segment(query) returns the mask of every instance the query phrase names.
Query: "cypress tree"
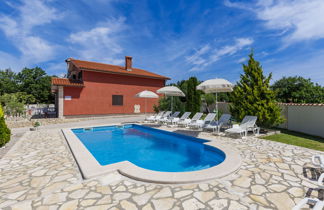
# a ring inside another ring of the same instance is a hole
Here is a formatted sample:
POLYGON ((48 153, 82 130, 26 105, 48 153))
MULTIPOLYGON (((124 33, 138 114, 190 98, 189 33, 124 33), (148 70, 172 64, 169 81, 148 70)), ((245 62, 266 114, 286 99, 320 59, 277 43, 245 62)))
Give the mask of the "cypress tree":
POLYGON ((197 90, 196 88, 199 83, 196 77, 190 77, 188 81, 187 80, 187 84, 186 99, 187 97, 186 106, 186 111, 189 111, 193 113, 191 114, 195 114, 195 113, 200 111, 201 101, 201 91, 197 90))
POLYGON ((271 72, 268 77, 264 76, 263 73, 262 67, 258 61, 254 60, 252 51, 249 56, 249 60, 247 65, 243 64, 244 75, 241 73, 240 80, 235 87, 231 95, 231 101, 230 110, 232 114, 237 120, 241 121, 245 115, 250 115, 257 116, 258 120, 257 125, 265 127, 270 127, 281 123, 285 120, 281 116, 281 109, 277 104, 275 98, 275 92, 270 89, 270 81, 272 77, 271 72))

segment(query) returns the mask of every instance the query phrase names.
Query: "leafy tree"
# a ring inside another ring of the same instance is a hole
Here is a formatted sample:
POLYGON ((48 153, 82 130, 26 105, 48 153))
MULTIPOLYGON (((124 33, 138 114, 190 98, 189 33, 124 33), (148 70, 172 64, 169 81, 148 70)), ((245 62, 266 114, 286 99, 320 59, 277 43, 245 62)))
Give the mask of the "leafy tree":
POLYGON ((16 92, 18 93, 14 93, 18 101, 24 104, 32 104, 36 102, 36 98, 32 95, 28 94, 24 92, 16 92))
POLYGON ((20 72, 17 74, 17 78, 19 85, 20 90, 27 93, 29 95, 33 95, 35 98, 37 103, 52 103, 54 100, 53 96, 51 93, 51 77, 45 74, 47 73, 42 69, 38 67, 34 68, 25 68, 20 72))
POLYGON ((17 76, 15 72, 14 73, 11 69, 8 69, 4 70, 0 70, 0 95, 4 94, 5 93, 13 93, 17 91, 18 90, 17 79, 16 81, 17 76))
POLYGON ((0 103, 1 103, 5 106, 8 102, 13 101, 13 100, 23 104, 30 104, 35 103, 35 97, 24 92, 17 92, 15 93, 7 94, 7 93, 0 96, 0 103))
POLYGON ((11 133, 6 124, 4 118, 3 109, 2 111, 2 107, 0 104, 0 147, 1 147, 6 144, 6 143, 10 141, 10 135, 11 133))
POLYGON ((240 80, 234 88, 234 90, 231 95, 231 101, 230 110, 232 114, 236 119, 241 121, 245 115, 253 115, 258 117, 258 125, 268 127, 279 124, 283 122, 283 118, 281 116, 281 111, 279 107, 276 103, 275 96, 275 92, 270 89, 270 82, 272 75, 271 73, 268 77, 263 76, 263 71, 260 63, 253 58, 253 51, 249 56, 249 60, 247 65, 243 64, 244 75, 243 73, 240 77, 240 80))
POLYGON ((291 102, 296 103, 324 103, 324 88, 317 84, 314 84, 310 79, 306 79, 302 77, 294 76, 296 77, 284 77, 281 79, 277 81, 272 85, 272 89, 276 91, 277 95, 277 100, 281 102, 287 103, 291 102))
POLYGON ((33 96, 31 95, 27 95, 27 94, 23 92, 19 92, 17 93, 5 94, 1 96, 0 97, 0 103, 4 105, 5 109, 5 112, 7 115, 16 116, 20 114, 24 114, 25 110, 25 104, 28 102, 34 103, 32 102, 35 100, 33 96))

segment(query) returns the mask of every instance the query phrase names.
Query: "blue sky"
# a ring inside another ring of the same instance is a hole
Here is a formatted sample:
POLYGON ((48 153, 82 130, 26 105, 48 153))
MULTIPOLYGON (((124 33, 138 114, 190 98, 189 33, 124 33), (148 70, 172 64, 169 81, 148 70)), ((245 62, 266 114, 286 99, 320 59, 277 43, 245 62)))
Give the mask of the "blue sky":
POLYGON ((247 56, 253 47, 256 59, 260 61, 266 73, 273 72, 273 81, 284 76, 293 76, 298 75, 310 78, 315 82, 324 85, 324 0, 254 0, 249 1, 219 0, 159 0, 138 0, 134 1, 126 0, 23 0, 19 1, 3 0, 0 4, 0 69, 10 68, 18 72, 24 67, 32 67, 39 66, 43 68, 51 75, 63 75, 66 71, 66 65, 64 61, 67 57, 123 65, 125 55, 133 56, 133 66, 171 77, 173 82, 193 76, 197 76, 201 80, 213 78, 225 78, 235 83, 242 72, 242 63, 246 62, 247 56))

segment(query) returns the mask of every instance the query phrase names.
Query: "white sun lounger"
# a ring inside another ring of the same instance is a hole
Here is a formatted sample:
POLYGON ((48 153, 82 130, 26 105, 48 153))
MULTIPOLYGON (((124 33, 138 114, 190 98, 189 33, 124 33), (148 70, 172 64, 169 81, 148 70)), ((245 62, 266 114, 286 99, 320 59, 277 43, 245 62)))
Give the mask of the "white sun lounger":
POLYGON ((315 206, 311 209, 314 210, 322 210, 324 207, 324 202, 316 198, 311 198, 307 197, 303 199, 295 206, 294 206, 292 210, 299 210, 303 208, 306 204, 311 204, 315 206))
MULTIPOLYGON (((298 202, 297 205, 291 210, 298 210, 302 209, 305 205, 309 204, 313 205, 313 210, 322 210, 324 207, 324 201, 318 200, 320 199, 307 197, 298 202)), ((324 189, 323 180, 324 182, 324 173, 322 173, 317 181, 318 186, 319 184, 319 189, 322 190, 324 189)), ((314 159, 314 156, 311 158, 314 159)))
POLYGON ((165 123, 169 121, 170 120, 174 119, 176 116, 177 118, 180 113, 178 110, 177 112, 175 112, 171 115, 167 117, 160 119, 159 122, 165 123))
POLYGON ((319 167, 324 168, 324 155, 315 155, 313 156, 312 157, 312 162, 315 166, 319 167))
POLYGON ((180 118, 178 117, 172 118, 174 119, 170 119, 166 122, 174 125, 177 124, 179 122, 180 122, 186 119, 190 116, 191 112, 185 112, 180 118))
POLYGON ((155 120, 157 122, 158 122, 162 119, 166 118, 170 116, 172 112, 171 111, 167 111, 161 116, 157 116, 155 120))
POLYGON ((155 121, 156 117, 161 116, 164 114, 164 111, 162 111, 157 114, 150 116, 145 119, 148 121, 155 121))
POLYGON ((203 113, 198 112, 198 113, 195 114, 192 118, 193 119, 186 119, 182 121, 178 122, 178 126, 181 126, 186 127, 191 123, 195 122, 201 118, 203 114, 203 113))
POLYGON ((202 128, 206 125, 213 121, 216 115, 215 113, 209 113, 205 118, 204 120, 198 120, 195 122, 190 123, 189 126, 191 128, 198 128, 196 129, 202 128))
POLYGON ((240 134, 242 138, 244 135, 246 138, 248 131, 253 131, 254 134, 259 134, 259 132, 260 128, 256 126, 257 117, 255 116, 245 116, 240 125, 233 125, 233 127, 224 131, 227 133, 236 134, 240 134))
POLYGON ((220 128, 222 127, 230 124, 231 115, 229 114, 222 114, 222 115, 218 121, 213 121, 204 128, 207 130, 212 130, 214 133, 216 130, 218 134, 220 132, 220 128))

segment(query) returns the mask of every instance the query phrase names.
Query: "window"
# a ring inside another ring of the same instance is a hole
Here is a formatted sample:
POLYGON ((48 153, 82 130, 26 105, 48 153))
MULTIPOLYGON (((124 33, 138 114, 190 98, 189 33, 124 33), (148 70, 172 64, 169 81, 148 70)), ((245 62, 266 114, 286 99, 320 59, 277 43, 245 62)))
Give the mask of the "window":
POLYGON ((78 74, 78 80, 82 80, 82 72, 81 70, 78 74))
POLYGON ((121 106, 123 105, 123 95, 112 95, 112 105, 121 106))

